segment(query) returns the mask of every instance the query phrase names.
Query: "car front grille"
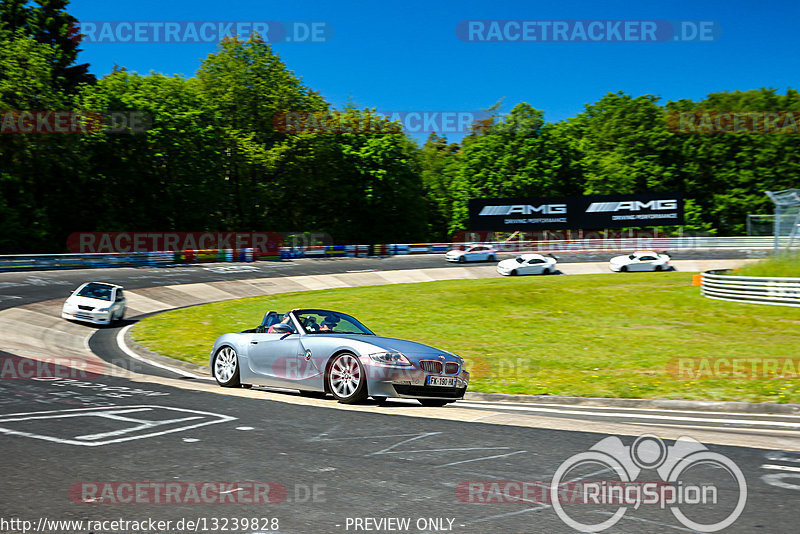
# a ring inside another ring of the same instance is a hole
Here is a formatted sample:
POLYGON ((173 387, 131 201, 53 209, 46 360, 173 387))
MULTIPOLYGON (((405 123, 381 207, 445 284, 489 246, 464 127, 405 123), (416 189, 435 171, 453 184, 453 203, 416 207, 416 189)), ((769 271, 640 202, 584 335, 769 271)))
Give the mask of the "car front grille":
POLYGON ((445 365, 444 370, 445 368, 445 374, 457 374, 459 370, 459 364, 454 362, 446 362, 445 365))
POLYGON ((439 374, 443 371, 443 363, 439 361, 433 360, 420 360, 420 366, 425 372, 439 374))
POLYGON ((81 310, 87 311, 91 311, 95 308, 91 306, 79 305, 78 304, 78 308, 81 310))
POLYGON ((92 320, 93 318, 91 315, 79 313, 75 313, 74 316, 76 318, 92 320))
POLYGON ((421 386, 403 385, 395 384, 393 386, 397 393, 401 395, 420 397, 433 397, 459 399, 463 397, 467 387, 456 388, 428 386, 421 386))

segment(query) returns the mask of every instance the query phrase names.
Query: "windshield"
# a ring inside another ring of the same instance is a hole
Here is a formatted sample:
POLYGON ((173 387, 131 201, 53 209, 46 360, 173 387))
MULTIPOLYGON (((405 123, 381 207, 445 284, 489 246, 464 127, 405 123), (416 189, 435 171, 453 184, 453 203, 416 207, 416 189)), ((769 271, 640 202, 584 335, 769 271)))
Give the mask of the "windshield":
POLYGON ((342 313, 325 310, 300 310, 294 313, 296 317, 307 334, 351 334, 374 335, 372 332, 354 318, 348 315, 342 313))
POLYGON ((112 287, 107 285, 101 284, 91 283, 88 284, 78 292, 77 296, 109 301, 111 300, 112 292, 112 287))
POLYGON ((516 258, 516 262, 519 263, 524 263, 524 258, 521 256, 520 256, 516 258))

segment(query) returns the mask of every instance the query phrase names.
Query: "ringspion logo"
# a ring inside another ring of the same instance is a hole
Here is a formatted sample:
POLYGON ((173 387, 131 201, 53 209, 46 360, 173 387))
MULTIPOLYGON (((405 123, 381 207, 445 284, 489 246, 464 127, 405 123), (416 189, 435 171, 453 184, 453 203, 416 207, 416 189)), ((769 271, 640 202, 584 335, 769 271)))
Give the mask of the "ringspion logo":
POLYGON ((570 527, 581 532, 600 532, 612 527, 621 520, 629 508, 637 509, 644 505, 654 505, 668 509, 681 524, 694 531, 707 533, 719 531, 733 524, 743 511, 747 498, 747 484, 741 469, 726 456, 711 451, 701 443, 688 436, 681 436, 671 447, 654 435, 644 434, 637 437, 631 446, 625 446, 620 438, 613 436, 602 439, 585 452, 573 455, 558 467, 550 485, 550 501, 558 517, 570 527), (605 472, 615 479, 582 484, 581 504, 589 502, 608 506, 608 512, 601 515, 587 511, 586 507, 572 506, 559 498, 564 485, 569 485, 580 479, 582 472, 591 473, 605 472), (636 483, 642 473, 656 471, 661 483, 636 483), (725 483, 720 487, 721 477, 725 483))

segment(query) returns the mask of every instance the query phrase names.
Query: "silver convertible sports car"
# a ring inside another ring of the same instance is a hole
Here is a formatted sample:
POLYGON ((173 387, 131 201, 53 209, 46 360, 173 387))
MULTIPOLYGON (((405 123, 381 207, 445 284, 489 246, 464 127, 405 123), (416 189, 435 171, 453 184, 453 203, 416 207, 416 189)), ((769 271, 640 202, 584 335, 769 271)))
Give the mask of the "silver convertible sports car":
POLYGON ((341 403, 357 403, 370 396, 379 402, 391 397, 412 398, 427 406, 440 406, 464 397, 470 374, 465 370, 463 359, 452 353, 415 342, 378 336, 352 317, 343 313, 318 309, 296 309, 284 314, 269 311, 258 328, 222 335, 216 340, 210 355, 210 368, 219 386, 230 387, 259 385, 297 389, 308 396, 321 396, 328 392, 341 403))

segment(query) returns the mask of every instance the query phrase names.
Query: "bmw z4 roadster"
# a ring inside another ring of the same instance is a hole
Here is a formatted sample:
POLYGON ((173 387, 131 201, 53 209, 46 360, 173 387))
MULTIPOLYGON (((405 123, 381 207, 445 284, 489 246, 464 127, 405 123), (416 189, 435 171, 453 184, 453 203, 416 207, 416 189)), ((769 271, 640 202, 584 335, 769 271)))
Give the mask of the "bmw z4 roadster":
POLYGON ((412 341, 378 336, 354 318, 344 313, 318 309, 296 309, 284 314, 273 311, 266 313, 260 325, 253 329, 221 335, 215 342, 210 355, 210 368, 218 384, 224 388, 256 385, 297 389, 308 396, 321 396, 328 392, 341 403, 358 403, 371 396, 377 401, 393 398, 412 398, 427 406, 441 406, 464 397, 470 375, 464 368, 464 360, 455 354, 412 341))

